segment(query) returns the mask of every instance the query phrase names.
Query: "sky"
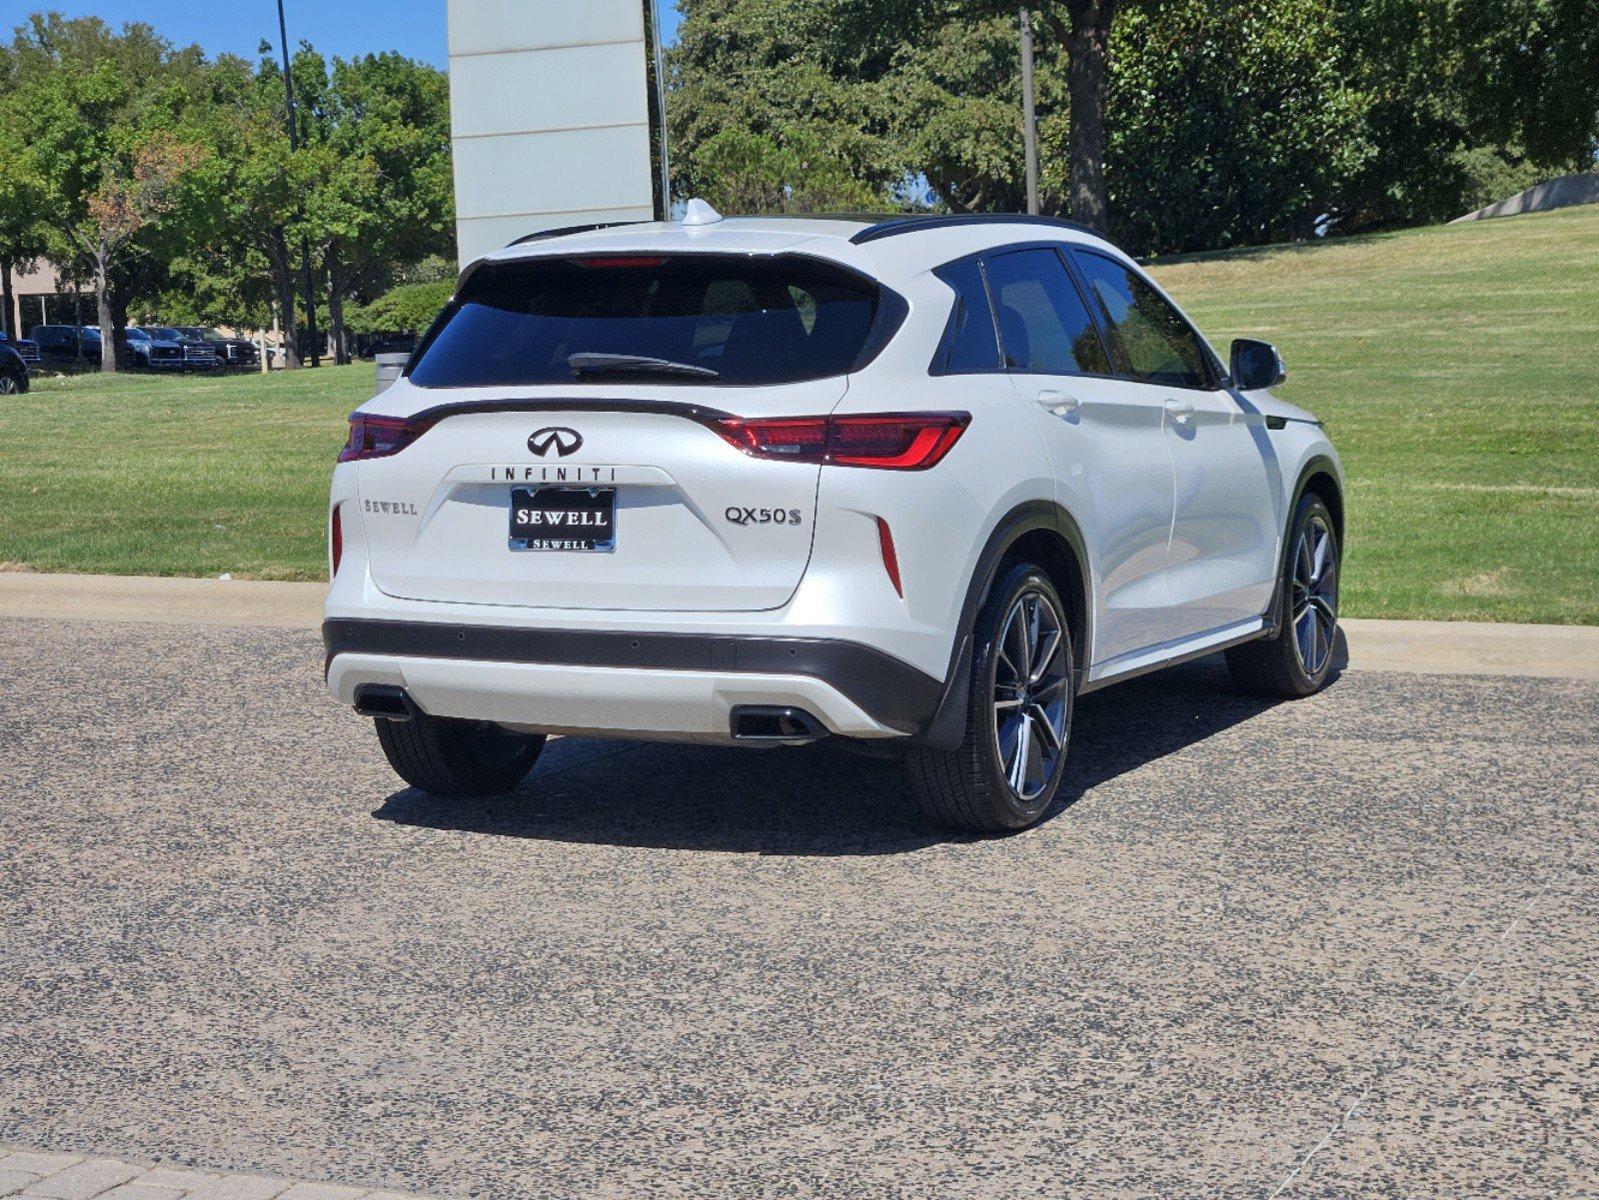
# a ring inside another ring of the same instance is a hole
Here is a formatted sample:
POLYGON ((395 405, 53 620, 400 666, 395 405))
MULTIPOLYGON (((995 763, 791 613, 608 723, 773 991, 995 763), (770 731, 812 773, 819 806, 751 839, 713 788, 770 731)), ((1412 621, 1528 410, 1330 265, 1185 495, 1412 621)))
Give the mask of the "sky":
MULTIPOLYGON (((10 30, 35 10, 56 10, 71 16, 98 16, 114 27, 136 21, 147 22, 176 44, 198 43, 211 55, 230 51, 253 59, 263 37, 277 46, 278 33, 276 0, 0 0, 0 33, 9 41, 10 30)), ((445 16, 446 0, 284 0, 290 46, 306 39, 327 56, 351 57, 363 53, 394 50, 444 68, 447 64, 445 16)), ((669 42, 674 37, 679 19, 672 0, 661 0, 663 34, 669 42)))

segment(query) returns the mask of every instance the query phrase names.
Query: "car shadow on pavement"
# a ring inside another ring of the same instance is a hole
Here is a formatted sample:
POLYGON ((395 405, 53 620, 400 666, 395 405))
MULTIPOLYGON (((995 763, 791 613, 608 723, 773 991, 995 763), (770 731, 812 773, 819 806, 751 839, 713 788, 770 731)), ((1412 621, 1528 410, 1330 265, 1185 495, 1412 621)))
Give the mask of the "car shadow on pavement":
MULTIPOLYGON (((527 782, 514 793, 486 800, 445 800, 408 788, 390 794, 372 816, 400 825, 501 836, 620 846, 811 856, 896 854, 968 838, 931 828, 921 821, 898 763, 855 755, 826 745, 762 750, 563 738, 551 742, 527 782)), ((1266 711, 1274 702, 1243 694, 1232 686, 1220 657, 1213 657, 1084 696, 1079 701, 1066 783, 1049 819, 1057 819, 1096 785, 1152 763, 1266 711)))

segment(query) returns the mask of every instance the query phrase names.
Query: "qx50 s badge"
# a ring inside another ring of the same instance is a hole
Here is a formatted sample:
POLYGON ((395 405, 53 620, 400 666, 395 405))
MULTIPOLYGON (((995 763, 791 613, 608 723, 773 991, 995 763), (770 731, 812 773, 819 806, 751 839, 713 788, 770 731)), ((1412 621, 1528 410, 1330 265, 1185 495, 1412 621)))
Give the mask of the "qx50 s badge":
POLYGON ((775 524, 800 525, 802 521, 802 515, 800 509, 761 508, 738 506, 728 506, 724 513, 724 518, 731 523, 741 526, 775 524))
POLYGON ((537 456, 544 457, 553 449, 559 457, 566 457, 576 452, 583 445, 583 437, 576 431, 567 427, 547 427, 537 430, 529 436, 527 444, 530 451, 537 456))

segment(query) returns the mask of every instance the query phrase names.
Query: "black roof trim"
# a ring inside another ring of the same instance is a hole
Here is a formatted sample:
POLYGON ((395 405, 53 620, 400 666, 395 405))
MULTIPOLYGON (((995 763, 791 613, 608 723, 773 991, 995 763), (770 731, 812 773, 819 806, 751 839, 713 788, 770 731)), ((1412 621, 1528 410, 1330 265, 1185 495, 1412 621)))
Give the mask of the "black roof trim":
POLYGON ((1073 230, 1103 239, 1104 235, 1084 224, 1058 217, 1009 213, 967 213, 953 214, 904 215, 887 219, 855 233, 849 240, 855 245, 916 231, 970 225, 998 224, 1043 225, 1073 230))
POLYGON ((535 232, 518 238, 507 244, 508 247, 575 234, 591 232, 603 229, 629 225, 650 223, 641 221, 612 221, 559 227, 535 232))

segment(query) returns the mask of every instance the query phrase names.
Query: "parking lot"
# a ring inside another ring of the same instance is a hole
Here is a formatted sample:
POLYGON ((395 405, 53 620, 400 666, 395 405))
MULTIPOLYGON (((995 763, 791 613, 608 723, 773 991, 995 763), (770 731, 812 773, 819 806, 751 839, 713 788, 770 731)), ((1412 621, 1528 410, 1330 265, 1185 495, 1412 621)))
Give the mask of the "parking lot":
POLYGON ((1573 1196, 1599 1193, 1599 855, 1599 684, 1557 680, 1349 672, 1313 700, 1274 707, 1238 696, 1208 661, 1083 698, 1068 805, 1038 829, 1006 840, 947 840, 915 823, 893 767, 825 749, 746 751, 558 740, 516 797, 450 805, 399 788, 366 725, 325 696, 318 639, 306 631, 15 619, 0 624, 0 1142, 455 1195, 548 1197, 1573 1196))

